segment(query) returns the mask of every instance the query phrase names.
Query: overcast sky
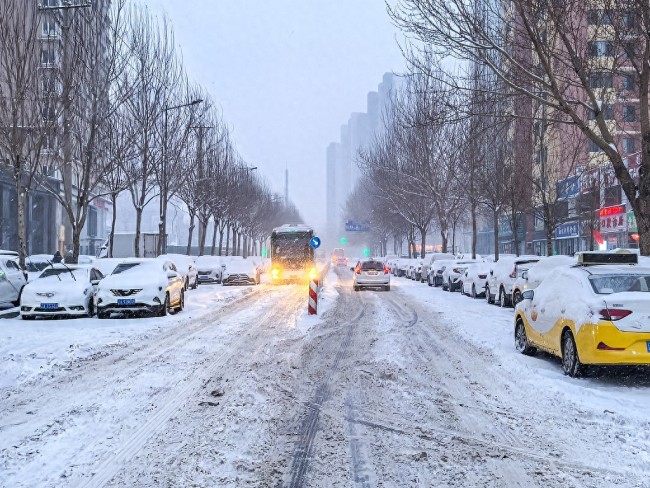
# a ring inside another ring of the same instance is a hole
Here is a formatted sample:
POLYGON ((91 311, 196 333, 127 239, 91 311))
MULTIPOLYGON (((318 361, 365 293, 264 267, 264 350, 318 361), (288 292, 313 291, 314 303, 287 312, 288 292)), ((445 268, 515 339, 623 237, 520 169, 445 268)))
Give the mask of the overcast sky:
POLYGON ((157 14, 165 12, 172 22, 190 79, 203 85, 223 108, 224 118, 231 127, 240 153, 253 166, 258 166, 261 175, 268 179, 274 191, 283 193, 285 165, 290 173, 290 196, 309 224, 319 227, 325 222, 325 149, 330 142, 339 140, 340 126, 346 122, 351 112, 365 111, 367 91, 376 90, 384 72, 402 72, 404 64, 398 44, 399 31, 391 25, 383 0, 141 0, 157 14))

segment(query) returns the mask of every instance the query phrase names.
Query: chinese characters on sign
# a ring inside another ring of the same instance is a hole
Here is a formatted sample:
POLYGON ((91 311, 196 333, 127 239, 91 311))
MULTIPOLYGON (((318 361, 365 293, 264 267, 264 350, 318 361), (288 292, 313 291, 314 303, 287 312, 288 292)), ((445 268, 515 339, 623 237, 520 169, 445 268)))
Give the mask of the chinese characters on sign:
POLYGON ((603 208, 599 210, 600 222, 600 233, 614 233, 627 231, 627 216, 624 205, 618 205, 616 206, 603 208))

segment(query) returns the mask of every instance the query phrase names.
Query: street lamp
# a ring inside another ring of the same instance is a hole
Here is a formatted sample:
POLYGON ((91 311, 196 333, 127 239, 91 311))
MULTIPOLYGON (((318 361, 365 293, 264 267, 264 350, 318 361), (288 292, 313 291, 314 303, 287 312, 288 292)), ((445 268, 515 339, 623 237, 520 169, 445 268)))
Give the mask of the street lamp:
POLYGON ((166 218, 167 196, 167 143, 168 121, 168 114, 170 111, 200 104, 204 101, 201 99, 196 99, 190 102, 173 106, 167 106, 163 108, 164 116, 163 145, 163 149, 162 166, 160 186, 160 211, 159 232, 158 255, 166 253, 166 218))

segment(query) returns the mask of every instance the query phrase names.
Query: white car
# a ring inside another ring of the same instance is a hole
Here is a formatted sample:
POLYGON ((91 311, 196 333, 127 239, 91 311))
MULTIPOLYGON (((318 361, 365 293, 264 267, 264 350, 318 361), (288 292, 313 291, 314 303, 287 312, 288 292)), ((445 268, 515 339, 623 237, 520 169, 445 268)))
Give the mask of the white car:
POLYGON ((6 308, 18 306, 20 300, 21 292, 27 281, 25 277, 25 273, 19 267, 14 256, 10 255, 0 255, 0 308, 6 308))
POLYGON ((523 272, 529 269, 533 264, 538 262, 542 258, 539 256, 521 256, 517 257, 511 256, 502 256, 494 265, 488 279, 488 284, 486 290, 486 299, 488 303, 494 303, 497 299, 500 306, 507 307, 511 305, 512 301, 512 292, 513 286, 517 278, 521 276, 523 272))
POLYGON ((24 287, 20 302, 20 315, 23 320, 34 319, 38 317, 77 317, 81 316, 92 317, 95 312, 95 295, 98 284, 104 277, 100 271, 93 267, 86 265, 75 265, 55 264, 43 270, 39 278, 29 283, 24 287))
POLYGON ((97 290, 96 299, 97 314, 100 319, 109 318, 111 313, 132 314, 153 313, 163 317, 173 310, 180 312, 184 307, 184 281, 171 261, 144 259, 131 259, 125 260, 116 267, 112 274, 102 280, 97 290))
POLYGON ((260 271, 253 260, 249 259, 234 260, 230 258, 226 264, 222 274, 222 285, 226 286, 237 285, 258 285, 260 282, 260 271))
POLYGON ((429 286, 433 286, 433 280, 431 274, 431 270, 433 266, 436 261, 447 260, 452 260, 456 259, 454 255, 449 253, 433 253, 426 256, 423 262, 421 272, 421 282, 427 281, 429 286))
POLYGON ((448 266, 452 264, 455 260, 436 260, 430 268, 429 273, 429 278, 430 286, 438 287, 443 285, 443 278, 444 272, 448 266))
POLYGON ((105 276, 112 274, 113 270, 120 264, 126 260, 123 258, 98 258, 92 265, 101 272, 105 276))
POLYGON ((484 295, 487 284, 487 281, 491 267, 491 263, 482 262, 478 262, 469 266, 466 270, 462 278, 462 286, 461 293, 472 297, 473 299, 484 295))
POLYGON ((476 263, 476 260, 466 259, 456 259, 458 260, 451 261, 445 268, 442 274, 442 284, 443 290, 453 292, 462 287, 462 277, 469 265, 476 263))
POLYGON ((225 266, 223 258, 218 256, 199 256, 195 262, 199 283, 221 283, 223 270, 225 266))
POLYGON ((353 287, 354 291, 358 291, 363 288, 380 288, 386 291, 390 291, 390 269, 380 260, 370 259, 360 260, 355 268, 353 278, 353 287))
POLYGON ((543 279, 551 273, 562 267, 566 267, 577 264, 576 258, 562 255, 553 255, 555 256, 542 257, 538 262, 534 264, 526 271, 522 272, 513 285, 512 294, 512 301, 514 306, 521 301, 523 292, 527 290, 536 289, 541 283, 543 279))
POLYGON ((413 260, 412 258, 400 258, 397 264, 397 277, 405 277, 410 278, 410 275, 409 275, 413 260))
POLYGON ((156 259, 160 259, 173 262, 183 278, 184 282, 185 290, 197 288, 199 284, 198 273, 194 259, 190 256, 179 254, 167 254, 160 256, 156 259))

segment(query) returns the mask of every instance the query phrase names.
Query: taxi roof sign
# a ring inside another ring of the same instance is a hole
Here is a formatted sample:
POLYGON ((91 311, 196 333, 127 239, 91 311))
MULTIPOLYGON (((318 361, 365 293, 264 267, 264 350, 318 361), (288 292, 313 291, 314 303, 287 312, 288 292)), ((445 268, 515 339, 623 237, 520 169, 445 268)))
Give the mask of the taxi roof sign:
POLYGON ((625 265, 638 264, 638 254, 624 250, 614 252, 583 252, 579 253, 577 261, 579 265, 587 266, 596 265, 625 265))

